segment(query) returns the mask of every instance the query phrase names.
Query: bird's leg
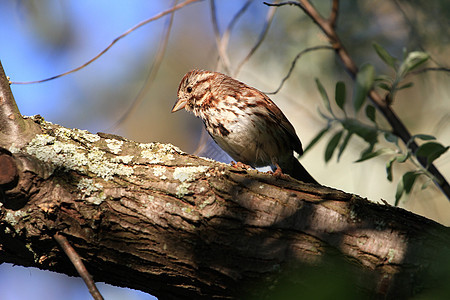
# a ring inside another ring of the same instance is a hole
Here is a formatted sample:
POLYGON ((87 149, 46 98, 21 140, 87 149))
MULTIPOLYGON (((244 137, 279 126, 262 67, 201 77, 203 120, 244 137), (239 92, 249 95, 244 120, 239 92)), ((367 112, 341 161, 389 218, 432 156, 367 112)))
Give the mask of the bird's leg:
POLYGON ((273 173, 273 176, 278 177, 276 178, 280 178, 284 175, 281 168, 278 163, 275 163, 276 169, 273 173))
MULTIPOLYGON (((290 176, 286 173, 283 173, 282 169, 281 168, 278 163, 274 163, 275 170, 271 172, 274 177, 278 179, 288 179, 289 177, 290 176)), ((274 169, 273 167, 272 169, 274 169)))
POLYGON ((249 169, 252 169, 252 167, 248 165, 238 161, 238 162, 231 161, 231 166, 235 168, 249 169))

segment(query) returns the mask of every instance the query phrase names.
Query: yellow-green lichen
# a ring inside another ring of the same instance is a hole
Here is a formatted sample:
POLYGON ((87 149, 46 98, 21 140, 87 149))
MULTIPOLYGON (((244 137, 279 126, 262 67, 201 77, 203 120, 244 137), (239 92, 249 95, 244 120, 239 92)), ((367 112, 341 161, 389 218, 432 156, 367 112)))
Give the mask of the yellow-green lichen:
POLYGON ((111 151, 111 152, 115 154, 119 154, 122 150, 121 148, 123 144, 123 141, 112 139, 105 139, 107 146, 111 151))
POLYGON ((82 178, 77 184, 77 188, 80 190, 82 199, 83 199, 93 204, 98 205, 102 203, 106 198, 106 197, 103 191, 103 185, 96 183, 91 179, 86 178, 82 178), (99 192, 100 190, 100 193, 96 193, 99 192))
POLYGON ((157 177, 158 177, 163 180, 167 179, 167 176, 163 174, 166 172, 166 168, 165 168, 161 166, 156 166, 154 167, 153 168, 153 175, 157 177))
POLYGON ((184 182, 177 186, 176 192, 176 196, 179 198, 183 198, 182 197, 189 193, 189 188, 191 184, 186 182, 184 182))
POLYGON ((10 211, 8 210, 4 218, 4 220, 12 226, 13 226, 17 225, 18 221, 26 215, 26 213, 20 210, 14 211, 10 211))
POLYGON ((130 155, 125 155, 123 156, 117 156, 112 158, 111 161, 114 162, 122 162, 126 164, 128 164, 133 160, 134 156, 130 155))
POLYGON ((32 249, 32 243, 26 243, 25 246, 30 252, 31 253, 33 254, 34 260, 36 262, 40 261, 39 260, 39 257, 36 252, 32 249))
POLYGON ((20 148, 17 148, 15 144, 13 143, 9 148, 8 150, 12 153, 18 153, 20 152, 20 148))
POLYGON ((183 207, 181 210, 186 213, 191 213, 192 211, 192 209, 188 207, 183 207))
POLYGON ((200 173, 204 173, 209 167, 205 166, 196 166, 194 167, 179 167, 175 168, 173 175, 173 178, 180 181, 181 182, 187 181, 187 182, 195 180, 196 176, 200 173))
MULTIPOLYGON (((134 171, 132 167, 121 164, 110 159, 106 156, 106 152, 97 147, 91 147, 89 151, 82 147, 68 141, 64 142, 57 141, 55 137, 44 134, 39 134, 25 147, 25 151, 29 154, 34 156, 39 159, 46 162, 52 163, 55 167, 67 170, 74 170, 86 174, 90 172, 106 180, 112 179, 114 175, 122 175, 127 176, 132 175, 134 171)), ((94 140, 93 135, 89 135, 90 140, 94 140)))
MULTIPOLYGON (((100 136, 91 133, 86 130, 76 129, 78 128, 70 129, 62 127, 57 127, 54 131, 57 137, 59 137, 64 140, 74 140, 80 142, 84 144, 87 144, 96 142, 100 140, 100 136)), ((45 123, 52 124, 49 122, 43 122, 45 123)))
POLYGON ((391 263, 392 263, 392 262, 394 259, 395 258, 396 250, 393 249, 389 249, 387 256, 388 262, 391 263))
POLYGON ((180 181, 182 183, 181 184, 177 186, 176 195, 176 196, 180 198, 189 193, 188 187, 189 188, 191 184, 187 182, 195 181, 194 180, 196 179, 197 175, 205 172, 209 167, 205 166, 198 166, 194 167, 176 167, 173 173, 173 178, 180 181))
POLYGON ((180 149, 170 144, 150 143, 145 144, 139 144, 138 146, 142 149, 141 154, 142 157, 148 160, 149 163, 154 164, 162 163, 168 161, 176 159, 173 154, 178 153, 180 154, 183 153, 180 149))

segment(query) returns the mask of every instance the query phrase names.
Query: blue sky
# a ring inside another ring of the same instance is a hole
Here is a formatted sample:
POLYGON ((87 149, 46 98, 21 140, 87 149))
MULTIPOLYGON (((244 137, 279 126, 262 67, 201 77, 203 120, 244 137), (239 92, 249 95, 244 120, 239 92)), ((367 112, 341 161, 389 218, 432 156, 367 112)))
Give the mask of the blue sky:
MULTIPOLYGON (((83 0, 62 1, 48 0, 46 1, 1 1, 0 6, 0 18, 5 25, 0 26, 0 36, 2 43, 0 50, 0 59, 7 74, 12 81, 31 81, 45 79, 79 66, 107 47, 113 39, 138 23, 170 7, 171 1, 125 0, 99 0, 95 1, 83 0)), ((161 19, 139 29, 123 39, 101 58, 77 73, 47 82, 34 84, 13 84, 11 87, 19 108, 24 115, 32 115, 39 114, 49 121, 71 127, 86 129, 93 132, 103 131, 114 122, 101 115, 97 118, 84 119, 84 110, 90 110, 94 99, 96 88, 112 86, 116 83, 126 81, 128 77, 133 76, 133 69, 123 67, 143 64, 142 57, 152 50, 160 40, 165 20, 161 19)), ((3 264, 0 268, 0 299, 10 300, 33 299, 88 299, 89 294, 81 279, 35 269, 3 264)), ((100 284, 99 288, 107 299, 154 299, 150 295, 100 284)), ((219 24, 223 29, 233 14, 244 2, 240 0, 232 1, 217 1, 219 24)), ((209 2, 191 4, 204 12, 209 12, 209 2)))

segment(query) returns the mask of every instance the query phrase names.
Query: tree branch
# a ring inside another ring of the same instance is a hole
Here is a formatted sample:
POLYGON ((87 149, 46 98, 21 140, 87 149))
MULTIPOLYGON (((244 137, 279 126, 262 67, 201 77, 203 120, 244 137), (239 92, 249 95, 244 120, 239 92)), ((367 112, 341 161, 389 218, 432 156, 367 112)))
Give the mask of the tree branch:
POLYGON ((30 139, 38 130, 37 126, 32 122, 25 121, 22 117, 15 101, 9 85, 10 83, 8 78, 7 78, 0 60, 0 146, 4 143, 11 146, 15 145, 18 147, 22 146, 27 143, 30 139))
POLYGON ((63 234, 83 260, 95 280, 141 290, 166 299, 234 298, 244 294, 261 297, 268 291, 254 286, 258 283, 264 286, 273 286, 282 272, 300 264, 315 264, 325 255, 335 252, 357 263, 356 273, 363 279, 358 285, 374 294, 380 293, 379 286, 383 286, 384 295, 408 297, 424 275, 435 262, 431 253, 437 248, 448 249, 449 234, 446 228, 436 223, 398 208, 371 203, 359 197, 326 187, 304 184, 288 177, 282 179, 252 170, 248 171, 185 154, 173 146, 156 143, 139 144, 117 136, 66 128, 46 122, 39 117, 27 118, 40 126, 42 134, 38 134, 25 146, 14 151, 12 158, 19 175, 15 183, 3 188, 5 195, 0 208, 0 256, 2 261, 75 275, 73 268, 53 241, 54 233, 63 234))
POLYGON ((78 273, 82 278, 88 288, 90 293, 95 300, 102 300, 104 299, 98 290, 91 276, 84 265, 81 259, 77 253, 73 248, 65 237, 57 233, 54 235, 54 239, 56 240, 70 260, 74 266, 78 273))

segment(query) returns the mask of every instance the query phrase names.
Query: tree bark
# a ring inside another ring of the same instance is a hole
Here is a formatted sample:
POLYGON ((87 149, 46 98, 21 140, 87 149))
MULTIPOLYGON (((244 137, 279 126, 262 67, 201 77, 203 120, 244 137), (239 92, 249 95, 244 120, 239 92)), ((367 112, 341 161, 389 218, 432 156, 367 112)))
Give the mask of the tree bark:
MULTIPOLYGON (((241 298, 245 296, 266 297, 284 275, 303 270, 305 266, 318 265, 325 255, 340 256, 352 262, 352 273, 357 274, 359 288, 372 295, 406 298, 414 294, 418 286, 424 288, 424 279, 439 262, 434 259, 437 248, 448 250, 449 231, 444 226, 401 209, 373 203, 354 195, 323 186, 304 184, 287 176, 281 178, 251 170, 246 170, 189 155, 171 145, 156 143, 141 144, 117 136, 61 127, 36 116, 20 119, 23 125, 6 139, 0 140, 0 185, 2 192, 0 212, 0 261, 76 275, 75 269, 53 238, 56 233, 65 236, 83 259, 94 280, 145 291, 163 299, 241 298)), ((12 96, 2 96, 0 104, 9 106, 12 96)))

